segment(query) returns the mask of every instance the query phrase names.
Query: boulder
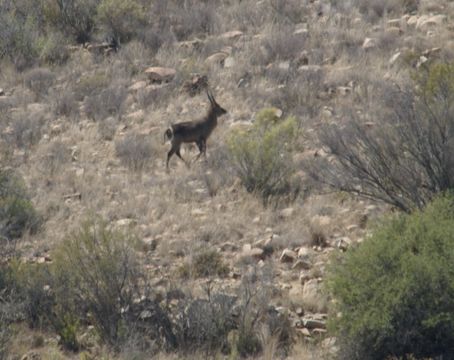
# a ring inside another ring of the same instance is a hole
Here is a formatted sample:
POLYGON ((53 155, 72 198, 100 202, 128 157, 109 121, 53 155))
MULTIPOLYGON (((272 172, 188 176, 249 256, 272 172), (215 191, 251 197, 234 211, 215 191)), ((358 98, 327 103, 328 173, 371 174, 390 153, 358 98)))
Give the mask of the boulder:
POLYGON ((168 82, 172 80, 175 76, 176 74, 176 70, 172 68, 160 67, 150 67, 145 70, 145 73, 152 82, 168 82))

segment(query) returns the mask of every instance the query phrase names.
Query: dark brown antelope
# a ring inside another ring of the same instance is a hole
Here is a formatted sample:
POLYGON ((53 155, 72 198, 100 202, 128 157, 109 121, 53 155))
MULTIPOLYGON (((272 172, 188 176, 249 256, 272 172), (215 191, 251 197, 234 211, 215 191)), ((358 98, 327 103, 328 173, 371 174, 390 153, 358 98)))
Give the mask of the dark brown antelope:
POLYGON ((210 107, 207 114, 202 118, 198 120, 172 124, 165 132, 164 137, 170 140, 171 144, 171 148, 167 155, 166 169, 169 170, 169 161, 173 154, 176 154, 189 168, 189 163, 180 155, 180 148, 183 143, 196 143, 199 150, 196 160, 202 155, 206 156, 206 141, 214 129, 217 125, 217 118, 227 113, 227 111, 218 104, 211 93, 207 90, 207 95, 210 102, 210 107))

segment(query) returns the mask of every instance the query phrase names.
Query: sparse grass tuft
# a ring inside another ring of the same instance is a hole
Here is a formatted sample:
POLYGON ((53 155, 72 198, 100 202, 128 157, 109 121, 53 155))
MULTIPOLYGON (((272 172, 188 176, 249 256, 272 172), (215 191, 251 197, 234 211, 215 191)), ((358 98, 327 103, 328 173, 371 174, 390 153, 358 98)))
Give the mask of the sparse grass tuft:
POLYGON ((140 135, 132 133, 127 135, 122 139, 117 141, 115 144, 116 155, 117 155, 125 166, 134 171, 142 171, 144 168, 150 161, 153 154, 153 149, 150 140, 145 136, 140 135))

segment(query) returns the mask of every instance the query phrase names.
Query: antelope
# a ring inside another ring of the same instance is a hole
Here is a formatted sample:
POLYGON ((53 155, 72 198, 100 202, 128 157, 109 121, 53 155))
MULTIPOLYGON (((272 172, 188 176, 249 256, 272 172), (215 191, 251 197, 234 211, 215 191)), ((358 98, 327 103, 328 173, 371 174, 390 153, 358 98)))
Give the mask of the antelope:
POLYGON ((184 122, 173 124, 165 131, 164 138, 170 140, 171 144, 171 148, 167 155, 166 169, 169 170, 169 160, 175 153, 189 168, 189 163, 180 155, 180 148, 183 143, 196 143, 199 150, 199 153, 194 161, 198 160, 202 154, 206 157, 206 141, 214 129, 217 125, 217 118, 227 113, 227 111, 218 104, 211 93, 207 89, 207 95, 210 102, 210 107, 206 115, 199 120, 184 122))

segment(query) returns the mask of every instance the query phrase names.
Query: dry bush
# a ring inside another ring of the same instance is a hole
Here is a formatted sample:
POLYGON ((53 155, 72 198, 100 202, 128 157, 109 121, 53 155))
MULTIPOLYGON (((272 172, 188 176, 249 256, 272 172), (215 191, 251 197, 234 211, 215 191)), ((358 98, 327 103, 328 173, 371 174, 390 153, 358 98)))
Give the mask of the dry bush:
POLYGON ((189 39, 192 35, 209 34, 214 32, 218 23, 219 23, 216 9, 216 5, 211 2, 187 1, 183 7, 177 7, 172 9, 174 16, 170 19, 173 23, 173 29, 176 36, 179 41, 189 39))
POLYGON ((306 38, 302 36, 294 34, 294 27, 283 25, 274 25, 268 29, 264 38, 261 42, 261 47, 257 51, 255 55, 251 60, 252 64, 266 65, 277 60, 291 60, 297 57, 297 56, 305 47, 306 38))
POLYGON ((0 236, 1 246, 0 255, 6 255, 15 250, 16 240, 22 237, 27 231, 34 233, 40 228, 41 220, 30 199, 22 179, 12 171, 0 169, 0 236))
POLYGON ((130 169, 134 171, 142 171, 149 162, 154 152, 150 140, 146 136, 130 133, 120 140, 116 141, 115 146, 116 155, 120 158, 121 162, 130 169))
POLYGON ((47 146, 43 159, 42 166, 42 170, 49 174, 48 175, 52 176, 59 171, 59 170, 64 164, 69 162, 71 158, 70 150, 65 144, 60 141, 56 140, 47 146))
POLYGON ((61 32, 55 32, 48 35, 43 42, 41 46, 39 56, 41 61, 47 64, 58 65, 64 65, 69 58, 70 54, 68 48, 68 40, 61 32))
POLYGON ((109 116, 113 116, 119 118, 122 116, 124 109, 124 102, 127 96, 127 90, 125 85, 121 84, 111 84, 110 86, 103 90, 98 94, 92 94, 86 97, 84 104, 87 117, 97 121, 102 120, 109 116))
POLYGON ((131 76, 135 76, 144 70, 149 64, 149 60, 152 56, 152 52, 141 42, 133 40, 120 48, 117 54, 118 61, 123 67, 126 73, 131 76))
POLYGON ((108 117, 98 122, 98 132, 102 139, 108 141, 110 141, 114 139, 117 128, 119 123, 118 119, 117 119, 113 117, 108 117))
POLYGON ((46 68, 35 68, 28 71, 24 76, 24 82, 27 87, 35 94, 37 98, 41 98, 48 94, 48 92, 55 80, 55 74, 50 70, 46 68))
POLYGON ((86 74, 81 76, 74 87, 74 92, 77 100, 80 101, 84 100, 85 97, 92 96, 98 94, 103 88, 107 88, 111 82, 111 79, 109 75, 106 71, 97 71, 97 72, 86 74))
POLYGON ((11 129, 11 133, 6 135, 9 141, 14 145, 20 148, 28 149, 39 142, 42 136, 42 130, 45 123, 44 118, 38 114, 29 114, 20 112, 17 116, 13 117, 12 121, 10 124, 11 129))
POLYGON ((237 2, 231 7, 230 11, 225 14, 225 22, 227 26, 231 22, 233 27, 237 28, 242 31, 246 32, 250 29, 257 29, 261 28, 269 21, 269 17, 270 13, 269 9, 265 2, 258 3, 253 0, 246 0, 237 2))
POLYGON ((405 12, 413 12, 417 10, 419 6, 420 0, 356 0, 348 2, 330 1, 331 5, 337 9, 348 13, 356 8, 365 16, 368 21, 375 22, 386 15, 398 16, 405 12))
POLYGON ((76 119, 79 114, 79 104, 76 100, 76 96, 72 90, 66 88, 62 89, 59 89, 51 92, 51 99, 53 111, 57 116, 64 116, 69 119, 76 119))
POLYGON ((307 168, 313 179, 320 184, 327 184, 331 187, 387 203, 407 212, 415 208, 421 208, 438 193, 452 188, 454 176, 452 170, 454 165, 452 133, 454 116, 452 116, 454 93, 454 67, 449 64, 435 64, 425 73, 419 74, 419 90, 388 87, 375 90, 375 98, 379 100, 377 112, 371 119, 366 113, 350 112, 346 114, 350 120, 345 123, 328 124, 322 127, 319 136, 321 144, 329 151, 329 157, 318 157, 307 168))
POLYGON ((222 255, 215 250, 204 250, 195 255, 190 263, 184 264, 179 270, 179 272, 182 277, 186 277, 191 276, 196 278, 203 277, 225 277, 228 273, 229 269, 227 265, 223 260, 222 255))

